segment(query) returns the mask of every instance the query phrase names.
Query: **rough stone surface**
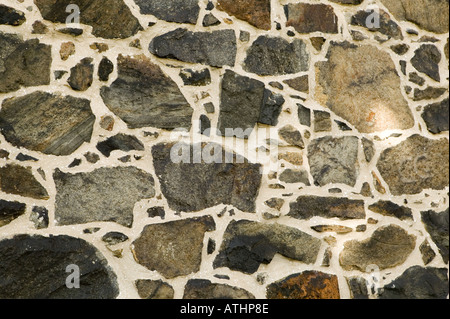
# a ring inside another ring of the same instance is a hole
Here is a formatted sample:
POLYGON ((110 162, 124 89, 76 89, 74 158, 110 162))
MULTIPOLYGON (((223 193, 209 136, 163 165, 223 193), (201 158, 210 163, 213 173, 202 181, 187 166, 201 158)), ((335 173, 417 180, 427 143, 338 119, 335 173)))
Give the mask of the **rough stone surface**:
POLYGON ((113 151, 119 150, 125 152, 134 151, 132 150, 140 151, 144 150, 144 146, 141 141, 138 140, 135 136, 123 134, 118 134, 111 137, 97 144, 97 148, 104 156, 109 157, 113 151))
POLYGON ((381 175, 388 185, 393 195, 410 194, 417 194, 426 189, 444 189, 449 184, 449 144, 447 139, 432 140, 418 135, 414 135, 395 146, 387 149, 382 152, 378 161, 377 167, 381 175))
POLYGON ((143 55, 135 57, 125 57, 119 54, 118 61, 118 77, 109 87, 105 86, 101 88, 101 95, 107 107, 124 121, 131 128, 154 127, 171 130, 178 128, 190 128, 193 110, 174 81, 169 77, 156 65, 143 55))
POLYGON ((339 285, 338 284, 337 276, 317 271, 305 271, 305 272, 294 274, 268 285, 266 294, 268 299, 340 299, 339 285))
POLYGON ((368 209, 372 211, 380 214, 386 216, 390 216, 395 217, 401 220, 413 220, 412 210, 410 208, 398 205, 390 201, 387 201, 381 200, 369 206, 368 205, 368 209))
POLYGON ((105 82, 108 81, 109 77, 109 75, 113 72, 114 68, 114 64, 106 57, 103 57, 99 65, 98 70, 98 76, 100 80, 105 82))
POLYGON ((351 17, 351 25, 360 26, 364 27, 373 32, 379 32, 385 35, 389 38, 398 39, 403 39, 401 29, 390 17, 388 13, 383 10, 376 11, 372 10, 361 10, 351 17), (379 24, 374 24, 371 18, 375 14, 379 14, 377 22, 379 21, 379 24), (370 25, 371 22, 374 25, 370 25))
POLYGON ((199 271, 202 256, 203 240, 206 232, 215 230, 215 222, 211 216, 204 216, 202 217, 175 221, 159 224, 152 224, 145 227, 140 237, 133 242, 132 249, 136 261, 151 270, 157 270, 165 277, 169 279, 190 274, 199 271))
POLYGON ((0 4, 0 25, 3 25, 18 26, 22 25, 26 20, 24 13, 20 11, 10 7, 0 4))
POLYGON ((365 279, 361 277, 352 277, 350 278, 346 278, 350 291, 352 299, 369 299, 369 293, 367 287, 368 285, 366 279, 365 279))
POLYGON ((292 26, 298 33, 309 33, 316 32, 331 33, 333 34, 338 33, 338 19, 334 12, 333 7, 328 5, 322 4, 300 3, 292 3, 284 6, 287 21, 285 26, 292 26))
POLYGON ((203 86, 207 85, 211 83, 211 75, 209 69, 204 69, 199 71, 195 71, 191 69, 185 69, 180 72, 180 76, 182 79, 185 85, 194 86, 203 86))
POLYGON ((425 228, 430 235, 433 241, 437 246, 442 257, 444 262, 448 264, 449 258, 449 211, 448 207, 445 211, 438 213, 431 210, 427 211, 421 212, 421 218, 423 223, 425 224, 425 228))
POLYGON ((440 52, 435 45, 431 44, 424 44, 416 50, 415 50, 413 58, 411 59, 411 63, 417 71, 424 73, 432 79, 438 82, 440 81, 439 64, 441 60, 442 56, 440 52))
POLYGON ((339 43, 332 42, 327 54, 328 62, 317 62, 316 67, 317 72, 316 79, 318 86, 316 90, 316 99, 325 106, 357 128, 361 133, 369 133, 393 129, 407 129, 413 126, 414 120, 410 109, 400 90, 400 79, 389 54, 381 51, 374 46, 368 45, 355 46, 347 42, 339 43))
POLYGON ((282 182, 289 183, 302 183, 306 185, 310 185, 308 174, 308 172, 304 170, 285 169, 280 175, 278 179, 282 182))
POLYGON ((415 247, 416 237, 409 234, 402 228, 396 225, 383 226, 379 228, 373 233, 371 237, 361 241, 355 240, 348 241, 344 244, 344 248, 339 256, 340 265, 346 270, 357 269, 361 271, 368 271, 370 265, 376 265, 380 270, 393 267, 402 264, 411 253, 415 247))
POLYGON ((46 190, 36 179, 33 174, 31 167, 25 167, 14 164, 9 164, 0 168, 0 190, 6 193, 18 195, 26 197, 30 197, 35 199, 39 199, 46 200, 50 198, 46 190))
POLYGON ((253 299, 255 298, 252 294, 247 291, 243 289, 224 284, 213 283, 209 280, 201 279, 192 279, 187 282, 185 288, 183 298, 186 299, 253 299))
POLYGON ((95 247, 81 239, 63 235, 46 237, 39 235, 17 235, 12 238, 0 241, 0 253, 2 257, 0 261, 0 298, 23 299, 112 299, 118 296, 119 290, 116 276, 108 265, 107 261, 95 247), (70 265, 78 265, 80 272, 80 286, 76 289, 69 289, 66 285, 66 280, 72 271, 66 273, 66 267, 70 265))
MULTIPOLYGON (((25 213, 26 205, 22 203, 15 201, 13 202, 0 199, 0 227, 4 226, 8 224, 12 221, 25 213)), ((0 182, 1 184, 1 179, 0 182)))
POLYGON ((75 66, 71 69, 70 76, 68 82, 71 88, 76 91, 86 91, 92 84, 93 80, 94 66, 92 63, 92 58, 84 58, 75 66))
POLYGON ((256 27, 260 29, 266 30, 270 30, 271 26, 271 5, 270 0, 237 0, 239 1, 231 0, 219 0, 217 8, 224 11, 233 16, 239 19, 243 20, 256 27))
POLYGON ((139 6, 141 14, 150 14, 160 19, 171 22, 185 23, 196 24, 198 17, 200 9, 198 0, 133 0, 139 6))
POLYGON ((285 83, 292 88, 300 92, 309 93, 309 77, 308 75, 304 75, 296 78, 283 81, 283 83, 285 83))
POLYGON ((447 98, 441 102, 433 103, 429 105, 425 106, 424 111, 423 109, 422 117, 426 124, 428 129, 431 133, 438 134, 442 132, 449 131, 449 99, 447 98))
POLYGON ((100 168, 88 173, 77 173, 75 174, 65 173, 57 169, 53 176, 56 186, 56 201, 55 216, 59 225, 65 225, 82 224, 97 221, 111 221, 127 227, 131 227, 133 220, 133 210, 135 203, 143 199, 151 198, 155 195, 154 184, 154 179, 150 174, 134 167, 115 167, 111 168, 100 168))
POLYGON ((15 146, 20 147, 24 147, 31 150, 53 155, 68 155, 72 153, 77 149, 85 142, 89 142, 91 138, 95 117, 91 110, 89 100, 38 91, 27 95, 4 100, 0 112, 0 129, 6 140, 15 146))
POLYGON ((225 267, 246 273, 251 274, 257 271, 261 263, 266 264, 271 262, 276 253, 278 253, 288 258, 308 264, 315 262, 321 245, 320 240, 309 235, 295 228, 286 226, 279 224, 265 224, 257 222, 245 220, 235 220, 229 224, 224 234, 224 238, 219 253, 214 262, 214 268, 225 267))
POLYGON ((139 296, 143 299, 174 299, 174 291, 173 287, 166 283, 161 280, 137 280, 135 284, 138 291, 139 296))

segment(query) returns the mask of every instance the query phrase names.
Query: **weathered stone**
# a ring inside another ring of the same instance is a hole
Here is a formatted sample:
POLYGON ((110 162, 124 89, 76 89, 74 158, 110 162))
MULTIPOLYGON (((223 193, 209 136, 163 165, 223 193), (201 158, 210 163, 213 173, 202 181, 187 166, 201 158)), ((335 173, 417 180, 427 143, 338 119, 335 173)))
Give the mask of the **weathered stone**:
POLYGON ((165 217, 165 211, 164 207, 160 206, 155 206, 157 207, 152 207, 148 209, 147 210, 148 217, 151 218, 159 217, 162 219, 166 218, 165 217))
POLYGON ((317 132, 327 132, 331 131, 332 128, 331 115, 329 112, 321 111, 314 111, 314 131, 317 132))
POLYGON ((447 274, 447 269, 443 268, 412 266, 405 271, 405 272, 390 283, 384 286, 379 293, 379 299, 446 299, 449 292, 449 284, 447 274))
POLYGON ((442 56, 439 50, 435 45, 431 44, 424 44, 415 50, 413 58, 411 60, 411 64, 420 72, 424 73, 432 79, 438 82, 440 81, 439 66, 442 56))
POLYGON ((71 67, 70 76, 68 80, 68 83, 73 90, 78 91, 86 91, 92 84, 93 80, 94 66, 92 63, 93 59, 91 58, 83 58, 77 65, 72 68, 71 67))
POLYGON ((201 217, 175 221, 158 224, 152 224, 145 226, 139 238, 134 241, 132 245, 133 255, 137 262, 151 270, 156 270, 168 279, 180 276, 185 276, 195 272, 199 271, 201 262, 204 236, 206 232, 215 230, 215 224, 214 220, 210 215, 201 217))
POLYGON ((3 81, 0 81, 0 93, 6 93, 16 91, 23 87, 46 85, 50 84, 50 69, 52 60, 51 53, 51 46, 40 43, 38 39, 31 39, 24 42, 20 36, 13 34, 9 34, 0 32, 0 43, 3 43, 0 47, 0 77, 3 81))
POLYGON ((274 282, 267 286, 266 291, 266 295, 268 299, 340 299, 340 294, 337 276, 317 271, 304 271, 304 272, 291 275, 278 281, 274 282))
POLYGON ((298 219, 310 219, 315 216, 326 218, 338 218, 342 220, 353 219, 365 219, 364 201, 360 200, 351 200, 346 198, 330 197, 306 196, 299 196, 295 202, 290 203, 290 209, 288 216, 298 219))
POLYGON ((57 169, 53 175, 56 187, 56 199, 55 216, 58 225, 65 225, 82 224, 97 221, 112 221, 127 227, 131 227, 133 220, 133 209, 135 204, 140 200, 153 197, 155 194, 153 177, 148 173, 134 167, 113 167, 111 168, 100 168, 88 173, 77 173, 75 174, 65 173, 57 169))
POLYGON ((383 10, 378 9, 376 10, 363 10, 359 11, 351 17, 351 25, 360 26, 364 27, 373 32, 379 32, 391 38, 400 40, 404 39, 400 27, 391 18, 388 13, 383 10), (377 23, 373 23, 373 19, 370 18, 377 14, 377 23))
POLYGON ((6 166, 0 167, 0 190, 8 194, 12 194, 39 199, 48 200, 49 196, 46 190, 36 179, 33 175, 31 167, 25 167, 14 164, 7 164, 6 166))
POLYGON ((329 136, 312 140, 308 147, 308 156, 310 167, 310 172, 314 179, 316 185, 324 186, 330 183, 342 183, 350 186, 354 186, 359 175, 358 152, 359 145, 357 137, 351 136, 336 138, 329 136))
POLYGON ((410 47, 409 45, 404 43, 399 43, 401 44, 397 44, 390 46, 391 50, 393 50, 396 54, 400 55, 404 55, 405 54, 409 51, 410 47))
POLYGON ((392 194, 396 196, 404 194, 417 194, 426 189, 432 189, 443 190, 449 183, 449 144, 447 139, 432 140, 418 135, 414 135, 399 144, 383 151, 380 156, 377 165, 378 170, 388 185, 392 194))
POLYGON ((328 61, 316 63, 317 74, 316 79, 316 100, 350 123, 363 133, 370 133, 393 129, 408 129, 414 125, 414 119, 408 104, 402 94, 400 86, 400 80, 393 62, 389 54, 370 45, 352 45, 347 42, 339 43, 331 42, 327 56, 328 61))
POLYGON ((109 77, 109 75, 113 72, 114 68, 114 65, 107 57, 103 57, 101 61, 100 62, 98 69, 98 76, 100 80, 105 82, 108 81, 109 77))
POLYGON ((112 299, 118 296, 119 290, 116 276, 108 265, 107 261, 95 247, 83 240, 63 235, 45 237, 38 235, 17 235, 12 238, 0 241, 0 290, 0 298, 17 299, 112 299), (66 285, 73 268, 67 268, 70 264, 78 266, 80 275, 79 288, 71 289, 66 285))
POLYGON ((199 129, 201 134, 208 136, 210 136, 211 132, 211 122, 207 115, 202 114, 200 117, 199 121, 200 125, 199 129))
POLYGON ((311 125, 311 110, 300 104, 297 104, 298 108, 298 116, 300 124, 303 125, 310 127, 311 125))
POLYGON ((371 237, 361 241, 355 240, 351 240, 344 243, 344 248, 339 257, 340 264, 344 270, 348 270, 357 269, 361 271, 368 271, 369 266, 376 265, 381 270, 388 268, 394 267, 403 263, 415 248, 416 237, 407 233, 404 229, 396 225, 391 225, 380 227, 373 233, 371 237))
POLYGON ((23 24, 26 20, 25 15, 24 13, 11 7, 10 7, 0 4, 0 25, 4 25, 19 26, 23 24))
POLYGON ((434 134, 438 134, 442 132, 449 131, 449 97, 440 102, 435 103, 425 106, 422 115, 422 117, 425 122, 427 126, 428 131, 434 134))
POLYGON ((207 85, 211 83, 211 75, 209 69, 204 69, 199 71, 195 71, 191 69, 182 69, 179 74, 183 81, 184 85, 193 86, 203 86, 207 85))
POLYGON ((49 223, 49 217, 47 208, 43 207, 35 206, 32 210, 29 220, 33 222, 36 229, 43 229, 48 227, 49 223))
POLYGON ((50 0, 33 0, 40 11, 43 18, 55 23, 66 23, 66 20, 71 12, 67 13, 66 8, 70 5, 76 5, 80 8, 81 14, 79 15, 80 23, 92 26, 92 34, 95 36, 109 39, 116 38, 127 38, 136 34, 137 32, 143 30, 137 18, 133 16, 128 6, 121 0, 62 0, 58 1, 50 0))
POLYGON ((213 103, 211 102, 209 102, 204 104, 204 109, 205 107, 206 112, 210 114, 215 113, 215 107, 213 103))
POLYGON ((310 185, 308 174, 309 173, 305 170, 286 169, 280 174, 279 179, 281 182, 290 183, 302 183, 308 186, 310 185))
POLYGON ((303 139, 301 134, 296 128, 291 125, 286 125, 279 130, 279 136, 286 142, 291 145, 296 146, 302 149, 305 147, 303 139))
MULTIPOLYGON (((20 203, 16 201, 13 202, 0 199, 0 227, 4 226, 8 224, 12 221, 25 213, 26 205, 22 203, 20 203)), ((0 178, 0 182, 1 184, 1 180, 0 178)))
POLYGON ((443 95, 444 93, 448 92, 448 88, 440 87, 426 87, 426 88, 422 90, 417 88, 414 89, 414 93, 413 100, 415 101, 419 101, 429 99, 436 99, 443 95))
POLYGON ((213 268, 225 267, 245 273, 251 274, 257 271, 261 263, 265 264, 269 264, 277 252, 278 253, 288 258, 308 264, 314 263, 317 257, 321 244, 320 240, 295 228, 279 224, 268 224, 246 220, 234 220, 227 226, 219 253, 213 263, 213 268))
POLYGON ((255 299, 254 295, 247 291, 243 289, 235 287, 225 284, 213 283, 209 280, 201 279, 190 279, 186 284, 184 292, 183 299, 255 299))
POLYGON ((141 14, 149 14, 153 15, 158 18, 169 22, 188 23, 192 24, 196 24, 198 17, 200 9, 198 2, 198 0, 134 0, 139 7, 141 14))
POLYGON ((338 17, 335 15, 333 7, 328 5, 322 4, 298 3, 292 3, 284 6, 286 17, 287 19, 286 26, 292 26, 298 33, 309 33, 316 32, 331 33, 333 34, 338 33, 338 17))
POLYGON ((332 2, 338 3, 346 5, 357 5, 361 4, 364 0, 329 0, 332 2))
POLYGON ((149 58, 142 55, 134 57, 125 57, 119 54, 118 61, 118 78, 108 87, 102 87, 100 93, 107 107, 124 121, 131 129, 151 126, 158 128, 172 130, 176 128, 190 128, 193 110, 174 81, 164 73, 157 65, 152 63, 149 58))
POLYGON ((422 244, 419 246, 419 250, 422 256, 422 260, 424 263, 424 265, 426 265, 430 263, 436 256, 436 254, 430 245, 428 241, 429 240, 424 240, 422 244))
POLYGON ((290 87, 300 92, 307 93, 309 93, 309 77, 308 75, 304 75, 296 78, 283 81, 283 83, 287 84, 290 87))
POLYGON ((390 216, 395 217, 401 220, 413 220, 412 210, 410 208, 403 206, 398 205, 390 201, 387 201, 381 200, 369 206, 368 208, 372 211, 385 216, 390 216))
POLYGON ((353 231, 353 229, 349 227, 340 225, 317 225, 315 226, 311 226, 311 229, 315 230, 315 231, 320 233, 325 232, 334 232, 337 234, 346 234, 353 231))
POLYGON ((204 18, 202 24, 204 27, 215 26, 221 24, 220 20, 219 20, 211 13, 209 13, 204 16, 204 18))
POLYGON ((229 14, 247 22, 252 25, 260 29, 267 30, 271 30, 271 5, 270 0, 241 0, 237 1, 233 0, 219 0, 217 8, 226 12, 229 14))
POLYGON ((260 36, 254 41, 249 49, 248 49, 243 68, 248 72, 255 73, 262 76, 277 75, 292 74, 309 70, 309 55, 306 49, 306 43, 299 39, 296 39, 291 42, 279 37, 260 36))
POLYGON ((190 145, 184 143, 170 144, 161 143, 152 148, 155 171, 160 181, 162 192, 168 202, 170 208, 177 211, 191 212, 198 211, 221 204, 232 205, 245 212, 255 212, 255 201, 258 194, 261 181, 260 164, 251 164, 247 159, 224 150, 220 145, 212 143, 205 145, 196 144, 190 145), (214 157, 209 153, 214 149, 214 157), (180 150, 184 154, 178 155, 180 150), (198 157, 202 153, 202 160, 198 157))
POLYGON ((324 37, 311 37, 310 39, 311 43, 315 50, 317 50, 319 52, 321 51, 324 44, 325 44, 326 40, 324 37))
POLYGON ((32 25, 32 34, 44 34, 48 33, 49 29, 42 21, 36 20, 32 25))
POLYGON ((421 77, 415 72, 411 72, 410 74, 409 72, 409 77, 408 79, 409 81, 418 85, 421 86, 425 84, 425 79, 421 77))
POLYGON ((74 43, 69 41, 70 42, 63 42, 61 45, 59 53, 60 55, 61 60, 65 61, 68 60, 69 57, 75 54, 76 50, 75 44, 74 43))
POLYGON ((115 245, 126 241, 130 238, 124 234, 120 232, 109 232, 102 236, 102 241, 109 245, 115 245))
POLYGON ((300 166, 303 165, 303 157, 301 153, 293 152, 285 152, 287 153, 282 153, 278 154, 278 159, 280 160, 284 160, 292 164, 300 166))
POLYGON ((135 282, 138 292, 139 296, 143 299, 174 299, 174 291, 173 287, 166 283, 161 280, 138 280, 135 282))
POLYGON ((83 29, 68 27, 64 28, 63 28, 56 30, 61 33, 70 35, 74 37, 77 37, 83 34, 83 29))
POLYGON ((220 30, 209 32, 194 32, 181 28, 156 37, 152 40, 149 46, 149 51, 153 54, 161 58, 169 58, 191 63, 200 63, 216 67, 229 66, 234 66, 235 62, 237 49, 236 44, 236 37, 233 30, 220 30))
POLYGON ((349 277, 351 278, 346 278, 350 290, 351 298, 354 299, 369 299, 368 284, 365 278, 359 277, 349 277))
POLYGON ((373 141, 370 140, 364 137, 361 141, 362 141, 363 150, 365 158, 368 163, 372 160, 375 154, 375 147, 373 141))
POLYGON ((408 21, 416 24, 425 30, 438 33, 444 33, 448 32, 449 26, 449 16, 447 13, 449 10, 449 2, 445 0, 380 0, 383 4, 394 16, 397 20, 404 21, 408 21))
POLYGON ((422 221, 425 225, 425 228, 438 248, 441 255, 445 263, 448 263, 449 259, 449 209, 439 213, 432 211, 427 211, 421 212, 421 217, 422 221))
POLYGON ((282 110, 282 106, 284 105, 285 101, 283 95, 272 92, 265 89, 263 102, 260 109, 260 115, 259 113, 258 123, 274 126, 278 125, 278 118, 282 110))
POLYGON ((272 198, 264 202, 268 207, 275 209, 279 211, 280 211, 282 207, 285 202, 285 200, 280 198, 272 198))
POLYGON ((17 147, 23 147, 35 151, 39 151, 45 154, 60 155, 68 155, 72 153, 77 149, 85 142, 89 142, 91 138, 95 117, 91 110, 89 100, 77 98, 70 96, 62 96, 39 91, 27 95, 4 100, 0 113, 0 129, 6 140, 17 147))
POLYGON ((128 152, 133 150, 142 151, 144 150, 144 146, 135 136, 131 135, 122 134, 120 133, 105 140, 97 144, 97 148, 104 156, 109 157, 111 153, 116 150, 119 150, 124 152, 128 152))

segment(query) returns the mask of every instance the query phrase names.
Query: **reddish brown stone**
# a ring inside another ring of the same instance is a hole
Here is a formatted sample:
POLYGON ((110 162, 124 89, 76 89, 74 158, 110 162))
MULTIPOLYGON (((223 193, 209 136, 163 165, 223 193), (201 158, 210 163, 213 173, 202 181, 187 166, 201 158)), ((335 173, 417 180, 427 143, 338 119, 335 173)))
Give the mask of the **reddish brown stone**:
POLYGON ((239 19, 243 20, 256 27, 260 29, 266 30, 270 30, 271 26, 271 13, 270 0, 219 0, 217 8, 226 12, 231 15, 232 15, 239 19))
POLYGON ((321 4, 298 3, 296 4, 289 4, 285 6, 285 10, 287 18, 286 26, 293 26, 298 33, 309 33, 317 31, 327 33, 338 33, 338 19, 334 12, 333 8, 329 5, 321 4))

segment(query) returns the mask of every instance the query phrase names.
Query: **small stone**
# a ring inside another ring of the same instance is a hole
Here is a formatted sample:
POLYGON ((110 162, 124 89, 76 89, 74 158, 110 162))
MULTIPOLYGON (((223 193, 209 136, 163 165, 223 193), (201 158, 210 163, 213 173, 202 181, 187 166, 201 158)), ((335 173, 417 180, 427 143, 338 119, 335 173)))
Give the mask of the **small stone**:
POLYGON ((108 44, 104 43, 95 42, 90 45, 91 50, 92 49, 95 50, 99 53, 105 52, 105 51, 109 50, 109 48, 108 44))
POLYGON ((242 31, 241 29, 239 36, 239 40, 242 42, 249 42, 250 40, 250 33, 246 31, 242 31))
POLYGON ((217 8, 241 20, 243 20, 256 27, 257 28, 265 30, 270 30, 271 26, 271 5, 270 0, 244 0, 240 1, 228 0, 219 0, 217 8))
POLYGON ((327 132, 331 131, 332 128, 331 115, 329 112, 319 111, 314 111, 314 132, 327 132))
POLYGON ((398 55, 403 55, 407 53, 409 51, 410 47, 409 45, 404 43, 399 43, 401 44, 398 44, 390 46, 391 50, 397 54, 398 55))
POLYGON ((213 254, 216 248, 216 241, 211 238, 209 238, 207 248, 207 254, 209 255, 213 254))
POLYGON ((368 36, 367 36, 361 32, 356 30, 350 30, 351 35, 353 40, 356 41, 362 41, 368 39, 368 36))
POLYGON ((427 126, 428 131, 434 134, 438 134, 442 132, 449 131, 449 97, 440 102, 435 103, 425 106, 425 107, 422 113, 422 117, 425 122, 427 126))
POLYGON ((125 152, 134 151, 132 150, 140 151, 144 151, 144 145, 134 136, 120 133, 105 140, 97 144, 97 148, 104 156, 109 157, 112 152, 118 150, 125 152))
POLYGON ((205 111, 210 114, 215 113, 215 108, 213 103, 211 102, 209 102, 204 104, 205 111))
POLYGON ((334 232, 337 234, 346 234, 352 232, 353 230, 352 228, 340 225, 317 225, 315 226, 311 226, 311 229, 315 230, 315 231, 320 233, 325 232, 334 232))
POLYGON ((152 207, 147 210, 148 217, 151 218, 160 217, 161 219, 165 219, 165 211, 164 207, 158 206, 154 207, 152 207))
POLYGON ((135 39, 129 43, 129 47, 140 49, 142 49, 140 39, 135 39))
POLYGON ((439 66, 440 61, 442 56, 440 52, 436 46, 431 44, 424 44, 416 50, 415 50, 413 58, 411 59, 411 63, 418 71, 423 73, 427 75, 432 79, 438 82, 440 81, 439 66))
POLYGON ((449 258, 449 209, 439 213, 432 211, 427 211, 421 212, 421 217, 422 221, 425 225, 425 228, 438 248, 441 255, 445 263, 448 264, 449 258))
POLYGON ((20 203, 16 201, 13 202, 0 199, 0 227, 7 225, 15 219, 19 217, 24 214, 26 209, 26 205, 22 203, 20 203))
POLYGON ((367 280, 361 277, 349 277, 351 278, 346 278, 348 286, 349 286, 351 297, 353 299, 369 299, 369 293, 367 288, 368 286, 367 280))
POLYGON ((317 32, 330 33, 334 34, 338 33, 338 17, 335 15, 333 7, 328 5, 322 4, 298 3, 292 3, 284 6, 287 20, 286 26, 293 26, 298 33, 308 33, 317 32))
POLYGON ((136 280, 135 284, 138 291, 139 296, 143 299, 174 299, 174 291, 173 287, 166 283, 161 280, 136 280))
POLYGON ((189 279, 185 287, 184 292, 183 299, 247 299, 255 299, 255 297, 249 292, 243 289, 235 287, 225 284, 213 283, 209 280, 201 279, 189 279))
POLYGON ((0 150, 0 159, 9 159, 9 157, 10 153, 8 151, 1 149, 0 150))
POLYGON ((72 168, 78 166, 82 163, 82 160, 81 159, 77 159, 77 158, 73 160, 68 166, 70 168, 72 168))
POLYGON ((331 194, 341 194, 342 192, 343 191, 339 188, 332 188, 328 189, 328 192, 331 194))
POLYGON ((367 226, 363 224, 364 225, 360 225, 356 226, 355 231, 358 232, 365 232, 367 230, 367 226))
POLYGON ((25 167, 14 164, 7 164, 6 166, 0 167, 0 190, 8 194, 13 194, 36 199, 45 200, 49 200, 49 195, 46 190, 36 179, 33 174, 31 167, 25 167))
POLYGON ((30 215, 30 216, 29 220, 33 222, 36 229, 43 229, 48 228, 49 224, 49 217, 47 208, 44 207, 34 206, 30 215))
POLYGON ((373 183, 375 190, 381 194, 386 194, 386 190, 377 174, 373 171, 370 173, 372 173, 373 183))
POLYGON ((100 158, 98 154, 90 152, 88 152, 84 154, 84 156, 88 162, 94 164, 100 160, 100 158))
POLYGON ((264 202, 268 207, 275 209, 278 211, 280 211, 282 207, 285 202, 285 200, 280 198, 272 198, 264 202))
POLYGON ((363 150, 365 158, 368 163, 370 163, 373 158, 375 154, 375 149, 374 142, 364 137, 361 141, 362 141, 363 150))
POLYGON ((64 75, 68 73, 67 71, 63 70, 58 70, 54 71, 54 74, 55 80, 58 80, 64 77, 64 75))
POLYGON ((37 162, 39 160, 31 156, 21 153, 20 153, 16 156, 16 160, 23 162, 26 161, 33 161, 37 162))
POLYGON ((409 72, 409 81, 418 85, 421 86, 425 84, 425 79, 424 79, 421 77, 415 72, 411 72, 410 74, 409 72))
POLYGON ((339 218, 340 220, 357 219, 363 219, 366 217, 363 200, 352 200, 347 198, 335 197, 304 196, 303 196, 299 196, 296 201, 290 203, 290 212, 286 215, 297 219, 308 220, 316 216, 327 218, 339 218))
POLYGON ((115 122, 113 117, 111 116, 102 116, 99 125, 100 123, 100 127, 108 131, 112 131, 114 127, 115 122))
POLYGON ((0 4, 0 25, 20 26, 21 25, 26 21, 25 14, 22 12, 10 7, 0 4))
POLYGON ((302 183, 308 186, 310 185, 308 172, 304 170, 286 169, 280 174, 279 179, 281 182, 290 183, 302 183))
POLYGON ((448 88, 440 87, 426 87, 426 88, 422 90, 417 88, 414 89, 414 93, 413 100, 416 101, 420 101, 430 99, 436 99, 438 98, 447 92, 448 92, 448 88))
POLYGON ((402 206, 396 204, 390 201, 385 201, 381 200, 369 206, 368 208, 372 211, 385 216, 390 216, 395 217, 401 220, 413 220, 412 210, 409 208, 402 206))
POLYGON ((266 289, 266 295, 267 299, 340 299, 338 280, 337 275, 332 275, 318 271, 304 271, 304 272, 291 275, 268 285, 266 289))
POLYGON ((204 27, 215 26, 221 24, 220 20, 219 20, 211 13, 209 13, 204 16, 204 18, 202 24, 204 27))
POLYGON ((114 68, 114 64, 106 57, 103 57, 99 65, 98 70, 98 76, 100 80, 105 82, 108 81, 109 77, 109 75, 113 72, 114 68))
POLYGON ((330 264, 333 253, 332 255, 332 249, 331 251, 330 247, 327 247, 324 253, 321 266, 324 267, 330 267, 330 264))
POLYGON ((91 86, 93 81, 94 65, 92 64, 93 60, 92 58, 84 58, 74 67, 71 70, 70 76, 67 82, 73 90, 78 91, 85 91, 91 86))
POLYGON ((141 14, 150 14, 156 17, 156 18, 170 22, 196 24, 198 17, 200 9, 198 2, 198 0, 134 0, 137 5, 139 6, 141 14))
POLYGON ((306 146, 305 145, 302 137, 300 132, 291 125, 287 125, 285 126, 279 130, 279 136, 290 145, 296 146, 302 149, 306 146))
POLYGON ((44 34, 48 33, 49 29, 44 23, 38 20, 34 22, 32 26, 32 34, 44 34))
POLYGON ((211 122, 209 118, 206 115, 202 114, 199 121, 200 125, 199 129, 201 134, 208 136, 210 136, 211 132, 211 122))
POLYGON ((183 81, 184 85, 193 86, 202 86, 209 85, 211 82, 211 77, 209 69, 204 69, 199 71, 195 71, 191 69, 182 69, 179 74, 183 81))
POLYGON ((420 246, 419 245, 419 250, 422 256, 422 260, 424 263, 424 265, 426 265, 430 263, 436 256, 436 254, 431 247, 428 241, 429 240, 424 240, 420 246))
POLYGON ((120 232, 109 232, 102 236, 101 240, 109 245, 115 245, 126 241, 130 238, 124 234, 120 232))
POLYGON ((298 108, 298 116, 300 124, 303 125, 310 127, 311 125, 311 110, 308 108, 307 108, 300 104, 297 104, 298 108))
POLYGON ((309 77, 308 75, 304 75, 293 79, 283 81, 283 83, 287 84, 290 87, 300 92, 307 93, 309 93, 309 77))
POLYGON ((361 4, 364 0, 329 0, 332 2, 339 3, 345 5, 357 5, 361 4))

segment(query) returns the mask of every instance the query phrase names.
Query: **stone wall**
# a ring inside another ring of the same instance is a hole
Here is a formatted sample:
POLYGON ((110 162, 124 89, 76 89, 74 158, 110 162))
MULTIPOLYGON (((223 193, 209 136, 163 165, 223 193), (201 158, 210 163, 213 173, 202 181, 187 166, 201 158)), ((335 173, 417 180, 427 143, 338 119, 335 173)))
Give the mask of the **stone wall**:
POLYGON ((448 298, 449 200, 448 0, 58 0, 0 0, 0 298, 276 298, 344 298, 448 298))

